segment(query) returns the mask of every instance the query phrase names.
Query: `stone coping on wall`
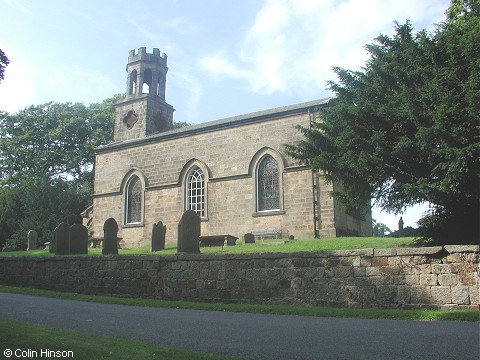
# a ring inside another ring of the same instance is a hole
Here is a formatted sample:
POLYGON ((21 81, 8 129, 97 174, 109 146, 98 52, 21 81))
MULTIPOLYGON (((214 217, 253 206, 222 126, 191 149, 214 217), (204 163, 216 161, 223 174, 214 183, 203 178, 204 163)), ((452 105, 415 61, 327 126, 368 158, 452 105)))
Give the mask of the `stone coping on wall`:
POLYGON ((274 259, 295 257, 306 258, 339 257, 362 256, 381 257, 404 256, 413 256, 432 255, 439 254, 445 251, 449 254, 460 253, 480 253, 480 245, 446 245, 442 246, 411 248, 368 248, 345 250, 328 250, 304 252, 289 252, 291 253, 275 252, 252 253, 246 254, 196 254, 180 253, 172 255, 150 254, 115 255, 75 256, 64 256, 60 255, 52 256, 35 256, 13 257, 2 257, 1 260, 16 259, 23 258, 42 261, 46 261, 57 260, 62 261, 73 258, 82 259, 95 259, 114 260, 120 257, 124 259, 141 257, 146 260, 154 260, 160 258, 166 261, 189 260, 194 260, 201 261, 237 259, 241 260, 246 259, 274 259))
POLYGON ((164 255, 150 254, 79 256, 46 256, 0 257, 0 283, 7 285, 33 287, 43 289, 114 296, 155 298, 169 300, 208 301, 317 306, 465 309, 479 309, 480 302, 479 245, 447 245, 421 248, 405 248, 333 250, 287 253, 219 254, 186 254, 164 255))

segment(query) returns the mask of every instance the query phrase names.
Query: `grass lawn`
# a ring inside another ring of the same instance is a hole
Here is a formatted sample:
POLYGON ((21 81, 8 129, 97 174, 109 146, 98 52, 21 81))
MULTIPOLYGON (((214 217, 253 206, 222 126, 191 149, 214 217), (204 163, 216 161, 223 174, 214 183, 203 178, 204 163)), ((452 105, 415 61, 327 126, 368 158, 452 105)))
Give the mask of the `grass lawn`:
POLYGON ((11 358, 34 358, 49 357, 44 352, 43 357, 41 351, 46 350, 64 353, 53 353, 61 356, 49 356, 67 358, 95 360, 109 359, 122 360, 149 360, 154 359, 177 360, 216 360, 241 359, 237 357, 224 357, 184 350, 170 349, 136 341, 116 339, 73 331, 61 330, 9 320, 0 319, 0 338, 2 342, 0 349, 7 359, 8 349, 13 351, 11 358), (21 353, 17 349, 26 352, 21 353))
POLYGON ((480 312, 473 310, 451 310, 447 311, 435 310, 378 309, 332 308, 332 307, 281 305, 246 304, 206 303, 199 302, 177 301, 160 300, 136 298, 125 298, 71 293, 29 288, 20 288, 0 285, 0 292, 59 298, 81 301, 148 307, 179 308, 198 310, 239 312, 265 314, 306 316, 323 317, 353 318, 374 319, 437 321, 480 321, 480 312))
MULTIPOLYGON (((369 248, 381 248, 404 247, 415 246, 415 238, 411 237, 406 238, 346 237, 341 238, 327 238, 303 240, 283 240, 284 243, 279 244, 279 240, 270 240, 258 241, 254 244, 241 245, 241 239, 237 240, 237 245, 233 246, 201 247, 201 253, 208 254, 240 254, 270 252, 302 252, 328 250, 339 250, 369 248)), ((52 256, 54 255, 45 250, 0 252, 0 256, 52 256)), ((133 249, 119 249, 119 254, 152 254, 150 246, 133 249)), ((166 245, 166 249, 155 253, 157 255, 171 255, 177 253, 177 248, 176 243, 170 243, 166 245)), ((89 255, 101 255, 101 248, 89 248, 89 255)))

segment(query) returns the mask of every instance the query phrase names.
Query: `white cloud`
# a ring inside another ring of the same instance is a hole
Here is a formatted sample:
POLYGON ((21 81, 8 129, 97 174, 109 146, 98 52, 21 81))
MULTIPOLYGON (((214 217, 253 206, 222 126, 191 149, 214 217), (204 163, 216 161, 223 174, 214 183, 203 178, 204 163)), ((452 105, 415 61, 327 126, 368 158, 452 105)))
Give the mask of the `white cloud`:
POLYGON ((220 78, 225 76, 230 78, 239 79, 247 79, 251 76, 247 70, 241 68, 235 64, 228 60, 227 56, 224 53, 218 52, 217 53, 202 57, 199 60, 199 65, 210 72, 214 77, 220 78))
POLYGON ((268 2, 270 3, 258 12, 255 23, 247 36, 254 38, 261 37, 269 41, 272 37, 276 37, 278 33, 286 28, 290 19, 289 11, 288 7, 281 5, 280 2, 268 2))
POLYGON ((248 83, 251 92, 269 94, 278 92, 299 94, 306 99, 315 97, 324 90, 327 80, 336 80, 330 67, 339 66, 351 69, 358 69, 365 64, 368 57, 363 47, 381 33, 393 34, 393 21, 397 20, 401 23, 408 19, 412 20, 416 29, 421 29, 415 22, 419 22, 421 27, 429 26, 433 23, 443 20, 443 13, 448 5, 448 0, 428 0, 420 2, 416 0, 395 1, 375 0, 350 0, 346 1, 320 0, 268 0, 258 12, 252 25, 246 33, 237 53, 226 53, 223 49, 213 55, 204 56, 200 63, 207 71, 218 79, 224 78, 245 79, 248 83))
POLYGON ((125 90, 118 87, 117 81, 113 81, 105 75, 91 70, 87 70, 77 66, 60 66, 56 65, 42 66, 38 63, 33 67, 23 59, 9 54, 10 64, 6 67, 5 78, 0 85, 0 109, 10 112, 15 112, 33 104, 36 105, 50 101, 63 102, 82 102, 87 105, 94 102, 100 102, 105 99, 105 94, 113 95, 125 90))
POLYGON ((179 88, 181 93, 187 93, 188 100, 184 101, 185 106, 181 109, 180 117, 174 115, 174 119, 178 119, 180 121, 192 122, 192 120, 198 116, 198 108, 202 95, 202 87, 198 77, 194 75, 192 68, 188 65, 176 63, 169 79, 169 83, 174 84, 175 88, 179 88))
POLYGON ((7 55, 11 63, 5 69, 4 79, 0 84, 0 109, 9 112, 15 112, 30 105, 35 103, 36 97, 36 93, 32 84, 31 81, 34 72, 29 66, 14 54, 10 53, 7 55))
POLYGON ((18 0, 3 0, 3 4, 4 2, 6 5, 16 9, 25 13, 32 14, 32 13, 25 5, 24 1, 18 0))
POLYGON ((73 65, 71 66, 64 66, 52 65, 44 70, 41 81, 48 82, 50 96, 55 97, 52 99, 41 99, 42 102, 52 100, 62 102, 83 102, 87 104, 94 102, 99 102, 105 99, 105 94, 113 95, 116 93, 123 92, 126 90, 118 87, 118 81, 114 81, 104 74, 88 69, 73 65), (73 87, 75 91, 69 91, 73 87), (71 97, 74 93, 74 98, 71 97))

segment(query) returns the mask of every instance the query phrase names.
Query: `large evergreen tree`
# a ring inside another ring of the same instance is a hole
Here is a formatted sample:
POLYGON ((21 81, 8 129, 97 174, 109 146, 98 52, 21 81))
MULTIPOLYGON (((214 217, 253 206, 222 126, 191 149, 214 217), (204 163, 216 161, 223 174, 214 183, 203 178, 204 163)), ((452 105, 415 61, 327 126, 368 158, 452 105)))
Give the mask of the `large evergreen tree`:
POLYGON ((338 181, 344 184, 343 192, 334 194, 350 208, 357 208, 369 202, 371 198, 385 210, 400 213, 408 206, 428 201, 433 206, 431 215, 421 222, 425 234, 441 241, 478 240, 480 145, 479 139, 480 93, 480 28, 479 5, 478 1, 456 0, 449 9, 447 21, 439 25, 432 34, 422 31, 414 34, 410 21, 402 25, 397 23, 393 37, 380 35, 373 43, 365 46, 371 57, 361 72, 334 68, 340 82, 329 82, 329 87, 337 94, 328 107, 322 110, 323 121, 314 123, 311 128, 300 128, 306 138, 294 146, 287 147, 291 155, 309 164, 312 168, 325 170, 328 181, 338 181))
POLYGON ((10 62, 8 58, 4 52, 0 49, 0 83, 2 79, 3 81, 4 79, 4 72, 6 67, 10 62))

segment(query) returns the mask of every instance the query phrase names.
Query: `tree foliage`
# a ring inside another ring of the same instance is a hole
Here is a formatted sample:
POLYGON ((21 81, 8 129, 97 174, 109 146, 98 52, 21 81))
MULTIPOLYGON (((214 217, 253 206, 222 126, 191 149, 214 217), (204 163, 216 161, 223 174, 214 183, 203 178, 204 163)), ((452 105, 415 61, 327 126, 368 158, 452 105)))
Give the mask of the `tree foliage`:
POLYGON ((172 127, 172 129, 177 129, 190 126, 194 124, 192 124, 187 122, 173 122, 172 127))
POLYGON ((99 104, 92 104, 89 108, 82 104, 60 103, 51 102, 37 106, 31 106, 15 114, 11 115, 5 112, 0 112, 0 156, 2 160, 0 165, 1 179, 8 184, 15 183, 24 176, 46 176, 53 178, 60 176, 78 180, 86 173, 91 173, 94 157, 94 148, 111 140, 114 118, 113 107, 114 97, 99 104))
MULTIPOLYGON (((26 249, 26 235, 30 229, 36 230, 39 235, 39 244, 52 239, 55 227, 61 222, 74 223, 80 221, 79 214, 90 204, 93 191, 93 177, 94 149, 113 140, 113 125, 115 117, 114 105, 123 95, 116 95, 100 103, 92 104, 88 107, 80 103, 58 103, 54 102, 28 107, 14 114, 0 111, 0 249, 4 246, 9 249, 26 249)), ((184 122, 172 124, 174 129, 190 125, 184 122)))
POLYGON ((60 103, 52 102, 36 106, 31 106, 11 115, 5 112, 0 113, 0 247, 6 243, 9 248, 26 248, 26 235, 29 230, 36 230, 39 234, 39 242, 49 241, 56 226, 62 221, 77 222, 80 214, 92 200, 93 180, 94 148, 112 140, 113 135, 114 110, 113 105, 119 97, 115 96, 100 103, 91 105, 87 107, 82 104, 60 103))
POLYGON ((432 35, 424 31, 414 33, 410 21, 402 25, 396 23, 394 36, 379 35, 372 44, 365 45, 370 57, 362 71, 352 71, 335 67, 339 82, 329 82, 329 86, 336 94, 329 107, 321 109, 323 122, 315 122, 311 128, 299 128, 306 135, 304 140, 293 146, 287 147, 291 155, 309 164, 312 168, 325 170, 328 181, 340 181, 344 186, 342 192, 335 195, 349 207, 357 208, 372 199, 385 210, 400 213, 408 206, 428 201, 433 205, 432 213, 438 224, 450 224, 443 228, 455 228, 443 237, 462 236, 478 239, 479 197, 479 166, 480 144, 479 140, 480 88, 480 21, 477 1, 453 1, 446 23, 439 24, 432 35))
POLYGON ((8 250, 26 249, 26 236, 29 230, 36 230, 39 236, 38 241, 40 245, 47 241, 51 241, 53 237, 53 231, 59 223, 64 222, 71 224, 76 223, 81 223, 80 213, 85 209, 91 198, 91 192, 89 188, 63 179, 50 179, 46 177, 35 177, 24 179, 15 187, 4 187, 0 189, 0 249, 4 245, 8 250))
POLYGON ((2 79, 3 81, 4 79, 4 72, 6 67, 10 62, 8 58, 4 52, 0 49, 0 83, 2 79))

